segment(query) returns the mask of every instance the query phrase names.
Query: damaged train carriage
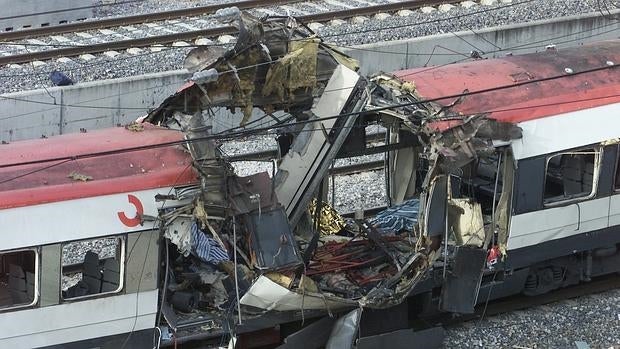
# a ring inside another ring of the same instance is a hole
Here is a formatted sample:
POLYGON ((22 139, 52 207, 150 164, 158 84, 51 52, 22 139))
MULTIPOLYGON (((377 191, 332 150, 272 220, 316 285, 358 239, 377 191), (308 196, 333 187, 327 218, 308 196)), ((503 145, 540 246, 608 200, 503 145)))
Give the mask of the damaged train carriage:
MULTIPOLYGON (((535 295, 614 270, 618 256, 615 238, 607 237, 583 244, 584 234, 594 228, 580 223, 554 226, 539 230, 524 227, 526 214, 548 216, 563 223, 597 194, 603 149, 583 143, 583 137, 541 148, 541 129, 522 135, 523 124, 527 130, 574 112, 578 120, 596 113, 592 108, 617 102, 604 94, 617 88, 617 76, 603 70, 618 54, 618 43, 606 43, 583 50, 556 51, 450 66, 377 75, 367 82, 355 72, 357 63, 314 37, 310 31, 290 18, 263 22, 244 15, 237 47, 225 53, 197 51, 190 55, 192 67, 199 67, 190 84, 148 116, 150 122, 181 128, 189 139, 210 137, 204 121, 216 117, 213 108, 242 109, 245 125, 255 107, 272 116, 274 111, 286 111, 292 117, 270 127, 280 130, 280 153, 271 180, 266 173, 240 178, 233 175, 228 164, 211 142, 193 142, 188 144, 201 178, 201 198, 185 211, 199 211, 183 223, 206 233, 225 260, 229 286, 208 284, 222 293, 216 306, 222 315, 240 307, 239 319, 223 324, 213 319, 216 328, 250 329, 322 314, 359 306, 377 309, 393 308, 416 294, 415 302, 437 302, 441 311, 471 314, 479 299, 492 299, 521 292, 535 295), (324 202, 324 179, 334 158, 387 152, 386 169, 390 202, 395 206, 370 219, 343 219, 324 202), (389 135, 384 145, 367 148, 364 128, 370 124, 383 125, 389 135), (566 77, 566 61, 583 73, 566 77), (595 93, 595 100, 570 100, 568 96, 590 96, 595 93), (383 218, 401 220, 383 226, 383 218), (535 177, 538 187, 525 187, 535 177), (529 168, 531 157, 536 157, 536 167, 529 168), (413 208, 408 215, 402 215, 402 208, 413 208), (546 246, 559 246, 549 253, 546 246)), ((612 134, 587 138, 600 143, 616 137, 612 134)), ((615 166, 614 154, 606 156, 608 171, 615 166)), ((406 320, 384 331, 407 328, 406 320)), ((184 299, 195 300, 191 285, 184 299)), ((174 319, 174 303, 166 313, 174 319)), ((351 321, 360 321, 353 312, 351 321)))
POLYGON ((191 81, 138 123, 116 129, 8 145, 14 154, 1 164, 5 175, 16 179, 0 184, 0 197, 8 198, 0 213, 8 228, 29 233, 6 240, 2 248, 3 274, 9 281, 0 322, 10 329, 10 317, 81 311, 83 330, 67 336, 72 320, 59 321, 54 331, 42 331, 35 321, 9 336, 0 337, 0 343, 19 347, 27 337, 33 347, 73 342, 75 346, 137 347, 152 340, 150 329, 156 326, 155 336, 163 345, 195 340, 218 346, 229 340, 243 347, 268 346, 316 348, 375 347, 390 337, 392 347, 417 344, 432 348, 442 331, 412 331, 412 321, 441 312, 472 313, 477 302, 522 292, 532 296, 620 269, 617 197, 618 136, 613 115, 618 112, 620 78, 613 62, 620 60, 620 42, 614 41, 586 47, 377 75, 366 80, 357 73, 357 62, 321 41, 312 31, 292 18, 259 19, 233 12, 240 33, 236 45, 228 50, 213 47, 196 49, 187 57, 186 66, 193 74, 191 81), (391 206, 378 213, 345 217, 326 204, 326 179, 335 158, 385 153, 386 189, 391 206), (226 140, 262 133, 278 133, 279 149, 271 172, 242 177, 235 175, 231 160, 218 147, 226 140), (67 221, 46 228, 24 217, 43 209, 50 214, 80 207, 81 216, 73 223, 67 221), (104 251, 91 250, 64 265, 65 251, 80 239, 106 238, 114 243, 104 251), (223 108, 244 115, 239 127, 214 135, 211 125, 217 122, 223 108), (36 152, 35 161, 66 158, 66 162, 42 170, 37 163, 18 165, 23 149, 36 152), (386 131, 385 142, 368 144, 367 125, 381 125, 386 131), (128 200, 136 213, 124 212, 115 206, 128 200), (74 142, 57 154, 47 144, 61 145, 68 140, 74 142), (112 319, 107 311, 121 308, 125 317, 112 319), (257 123, 268 118, 274 120, 265 128, 257 123), (61 286, 53 271, 63 274, 61 286), (34 177, 20 175, 38 169, 34 177), (264 113, 256 122, 251 115, 264 113))
MULTIPOLYGON (((596 247, 577 255, 573 246, 533 259, 522 245, 512 253, 508 250, 524 238, 508 233, 515 228, 515 203, 533 202, 544 193, 543 202, 564 201, 568 188, 565 162, 576 161, 560 156, 549 162, 539 182, 547 186, 525 195, 519 163, 524 155, 518 145, 532 143, 528 155, 548 154, 546 150, 536 150, 538 133, 522 139, 520 123, 557 114, 559 109, 537 107, 537 103, 556 101, 558 91, 573 95, 581 83, 576 76, 564 80, 562 63, 598 54, 617 55, 615 42, 583 53, 569 50, 469 64, 375 76, 368 83, 354 71, 357 63, 325 44, 291 18, 263 21, 243 15, 240 38, 234 49, 223 53, 196 51, 190 55, 190 67, 198 67, 191 84, 173 96, 147 117, 148 121, 182 129, 189 140, 210 137, 205 121, 215 118, 214 107, 241 108, 244 126, 255 107, 270 115, 278 109, 290 113, 292 122, 278 120, 280 153, 273 179, 266 174, 237 178, 212 142, 188 143, 201 178, 201 196, 184 213, 199 211, 182 223, 196 231, 207 231, 211 252, 224 260, 208 260, 214 256, 201 257, 201 261, 228 265, 208 288, 219 290, 221 297, 206 296, 205 303, 228 315, 240 308, 237 329, 253 328, 252 320, 265 326, 301 317, 360 306, 383 310, 403 303, 407 297, 440 289, 439 310, 457 313, 472 313, 483 289, 487 300, 520 292, 534 295, 593 276, 591 254, 602 249, 616 257, 615 244, 607 240, 597 241, 596 247), (344 220, 324 203, 324 179, 334 158, 388 151, 387 171, 390 202, 397 206, 373 219, 344 220), (389 137, 384 145, 367 149, 363 128, 370 123, 386 126, 389 137), (381 215, 408 221, 390 230, 381 225, 381 215), (396 213, 404 206, 415 207, 406 218, 396 213), (583 257, 589 261, 586 275, 578 274, 583 257), (495 111, 501 107, 514 106, 512 113, 495 111), (468 92, 488 89, 487 94, 468 92)), ((594 74, 582 76, 590 83, 589 89, 609 90, 614 77, 606 78, 594 74)), ((547 235, 528 232, 538 242, 556 243, 565 231, 560 227, 547 235)), ((563 112, 592 108, 594 102, 568 104, 559 99, 563 112)), ((199 302, 193 286, 186 285, 184 300, 199 302)), ((607 271, 612 259, 605 259, 594 268, 607 271)), ((586 152, 593 163, 599 164, 600 152, 586 152)), ((230 315, 226 325, 213 318, 215 328, 231 328, 230 315)), ((193 234, 174 244, 189 247, 193 234)), ((596 62, 589 61, 581 69, 596 68, 596 62)), ((174 228, 176 216, 164 218, 174 228)), ((174 320, 173 305, 166 313, 174 320)), ((603 98, 601 104, 614 102, 603 98)))

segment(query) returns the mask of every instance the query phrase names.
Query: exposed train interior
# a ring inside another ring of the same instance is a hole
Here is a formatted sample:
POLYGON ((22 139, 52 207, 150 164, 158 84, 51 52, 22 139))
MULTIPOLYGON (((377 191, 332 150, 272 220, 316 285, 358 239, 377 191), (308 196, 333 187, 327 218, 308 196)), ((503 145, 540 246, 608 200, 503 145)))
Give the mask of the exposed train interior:
POLYGON ((10 252, 0 254, 0 309, 5 308, 32 304, 35 299, 35 281, 37 266, 36 254, 34 250, 22 250, 24 251, 10 252))

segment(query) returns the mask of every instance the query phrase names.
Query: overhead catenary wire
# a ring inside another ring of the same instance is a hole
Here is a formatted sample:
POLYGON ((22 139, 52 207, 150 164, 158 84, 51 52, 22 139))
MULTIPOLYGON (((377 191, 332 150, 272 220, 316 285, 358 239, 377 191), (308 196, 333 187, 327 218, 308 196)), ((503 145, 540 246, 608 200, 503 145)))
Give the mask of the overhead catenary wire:
MULTIPOLYGON (((456 94, 409 102, 378 107, 357 112, 346 113, 313 119, 303 120, 281 125, 269 126, 255 129, 232 132, 227 132, 201 137, 197 137, 190 140, 180 140, 106 151, 81 154, 44 159, 33 160, 16 163, 0 164, 0 168, 6 168, 46 163, 51 162, 69 160, 73 161, 77 160, 104 156, 122 153, 139 151, 157 148, 187 144, 189 142, 195 142, 207 140, 224 139, 229 139, 240 136, 244 136, 273 130, 279 128, 324 121, 341 117, 372 113, 395 108, 417 105, 449 99, 462 98, 468 96, 504 90, 541 82, 573 77, 579 75, 595 72, 614 69, 618 67, 617 65, 607 65, 569 74, 557 75, 548 77, 523 81, 518 83, 456 94)), ((607 95, 609 96, 598 97, 590 99, 583 99, 583 101, 618 97, 618 95, 607 95)), ((494 111, 480 111, 475 114, 483 114, 510 110, 508 109, 494 111)), ((516 110, 527 108, 533 108, 539 106, 530 106, 526 107, 513 108, 516 110)), ((311 130, 313 132, 319 131, 324 132, 323 128, 311 130)), ((574 103, 582 100, 574 100, 565 103, 574 103)), ((551 105, 559 105, 563 103, 552 103, 551 105)))

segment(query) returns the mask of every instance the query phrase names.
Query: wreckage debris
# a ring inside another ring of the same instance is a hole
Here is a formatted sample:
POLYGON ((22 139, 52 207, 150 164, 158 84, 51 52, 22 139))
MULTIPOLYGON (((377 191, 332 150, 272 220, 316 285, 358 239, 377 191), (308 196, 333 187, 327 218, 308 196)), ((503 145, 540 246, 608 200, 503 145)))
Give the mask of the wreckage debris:
MULTIPOLYGON (((213 328, 231 328, 228 313, 238 313, 237 325, 271 312, 320 311, 328 314, 358 307, 383 309, 402 303, 437 261, 443 265, 458 264, 446 280, 446 295, 460 290, 459 264, 485 263, 489 241, 500 247, 506 242, 495 232, 504 229, 505 220, 489 216, 491 205, 461 194, 454 176, 464 177, 486 161, 492 169, 507 166, 504 151, 492 142, 520 138, 520 129, 479 115, 464 117, 437 103, 423 103, 414 84, 383 73, 368 80, 356 73, 358 63, 326 44, 292 18, 258 19, 244 13, 235 16, 240 33, 234 49, 200 48, 190 53, 185 65, 193 74, 189 83, 143 120, 183 131, 201 184, 167 199, 175 203, 160 212, 163 234, 176 249, 167 256, 166 301, 179 313, 165 316, 172 329, 177 328, 172 320, 182 313, 195 313, 198 318, 213 318, 213 328), (390 148, 395 145, 390 165, 404 175, 393 179, 393 206, 368 219, 347 220, 322 200, 323 180, 351 130, 374 120, 390 129, 390 148), (256 109, 270 115, 275 111, 289 112, 293 118, 282 136, 280 157, 274 160, 274 174, 260 173, 245 177, 236 176, 211 137, 210 129, 221 109, 242 111, 241 127, 247 123, 256 109)), ((471 311, 471 298, 456 304, 445 295, 443 308, 463 312, 471 311)), ((333 334, 326 347, 353 340, 356 332, 333 334)), ((343 317, 341 326, 350 326, 359 315, 356 310, 343 317)))

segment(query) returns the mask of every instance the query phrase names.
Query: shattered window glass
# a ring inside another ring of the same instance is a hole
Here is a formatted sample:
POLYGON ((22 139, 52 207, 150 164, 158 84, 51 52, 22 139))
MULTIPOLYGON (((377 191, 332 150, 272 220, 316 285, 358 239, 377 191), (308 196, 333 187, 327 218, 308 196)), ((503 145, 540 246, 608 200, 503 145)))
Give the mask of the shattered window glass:
POLYGON ((2 310, 13 307, 30 305, 36 303, 35 290, 36 280, 38 276, 37 259, 37 252, 34 250, 19 251, 0 253, 0 308, 2 310))
POLYGON ((123 239, 119 237, 111 237, 71 242, 62 246, 62 275, 61 286, 63 299, 68 299, 92 295, 117 292, 122 289, 122 258, 124 246, 123 239))
POLYGON ((548 158, 545 180, 544 199, 545 204, 578 198, 587 197, 593 194, 595 189, 594 180, 596 176, 600 153, 594 149, 584 149, 582 150, 558 154, 548 158))

